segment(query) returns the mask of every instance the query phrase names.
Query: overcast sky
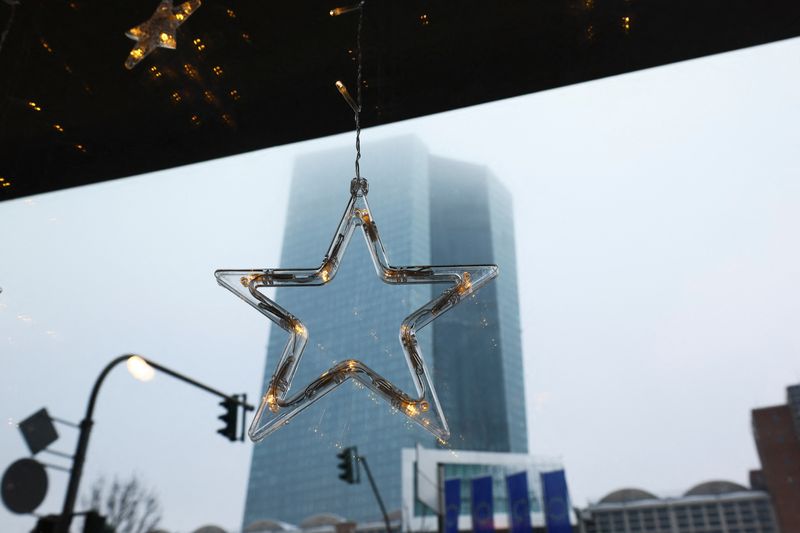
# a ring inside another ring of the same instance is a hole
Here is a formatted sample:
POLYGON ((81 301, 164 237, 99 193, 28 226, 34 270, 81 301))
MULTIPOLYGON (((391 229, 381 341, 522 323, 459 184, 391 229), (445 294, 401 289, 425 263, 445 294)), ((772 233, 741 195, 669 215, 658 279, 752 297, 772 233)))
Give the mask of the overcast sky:
MULTIPOLYGON (((676 494, 709 477, 747 482, 747 470, 758 466, 749 420, 750 408, 784 402, 784 386, 800 380, 800 197, 800 40, 796 39, 409 121, 364 131, 363 173, 370 176, 369 141, 413 132, 434 154, 487 165, 514 193, 530 451, 563 459, 574 503, 582 505, 622 486, 637 486, 662 494, 676 494)), ((28 454, 15 423, 45 405, 54 416, 79 421, 94 378, 106 362, 119 353, 137 352, 224 390, 259 396, 267 333, 266 320, 217 285, 212 274, 217 267, 279 267, 285 207, 295 155, 353 143, 348 134, 92 186, 0 203, 0 358, 0 467, 28 454)), ((233 530, 240 525, 252 444, 230 443, 217 435, 218 400, 161 375, 147 384, 135 382, 122 367, 106 380, 98 405, 83 487, 98 477, 137 473, 162 496, 165 529, 186 532, 210 522, 233 530)), ((59 512, 66 476, 50 470, 50 491, 40 512, 59 512)), ((0 531, 28 532, 34 520, 1 510, 0 531)), ((73 452, 76 432, 62 427, 54 449, 73 452)))

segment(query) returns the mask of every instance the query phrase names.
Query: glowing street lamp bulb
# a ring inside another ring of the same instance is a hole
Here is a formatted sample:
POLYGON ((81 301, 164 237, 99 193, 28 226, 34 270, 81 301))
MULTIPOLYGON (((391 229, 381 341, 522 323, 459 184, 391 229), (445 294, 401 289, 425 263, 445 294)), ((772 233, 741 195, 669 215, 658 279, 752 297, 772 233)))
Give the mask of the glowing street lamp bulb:
POLYGON ((129 357, 126 363, 127 369, 134 378, 140 381, 145 382, 152 380, 155 374, 155 370, 146 360, 139 356, 134 355, 134 356, 129 357))

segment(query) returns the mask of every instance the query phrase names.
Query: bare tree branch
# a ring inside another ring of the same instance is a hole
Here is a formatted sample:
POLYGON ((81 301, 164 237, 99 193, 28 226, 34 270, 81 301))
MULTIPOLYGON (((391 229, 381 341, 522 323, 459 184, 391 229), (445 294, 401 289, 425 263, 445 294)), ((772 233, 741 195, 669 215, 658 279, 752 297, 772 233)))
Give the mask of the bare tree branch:
POLYGON ((89 496, 82 499, 84 505, 106 517, 107 524, 113 527, 116 533, 149 533, 155 529, 162 519, 161 507, 156 493, 143 485, 137 476, 133 475, 128 480, 120 480, 116 476, 108 489, 106 482, 103 477, 97 479, 90 489, 89 496))

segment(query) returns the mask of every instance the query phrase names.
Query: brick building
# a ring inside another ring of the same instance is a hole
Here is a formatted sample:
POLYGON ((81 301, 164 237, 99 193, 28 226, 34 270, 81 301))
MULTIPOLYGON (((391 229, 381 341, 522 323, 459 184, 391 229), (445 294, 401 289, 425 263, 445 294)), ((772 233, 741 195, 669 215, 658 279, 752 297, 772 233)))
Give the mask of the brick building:
POLYGON ((787 404, 756 409, 752 411, 753 432, 762 468, 760 474, 755 474, 762 480, 772 499, 781 532, 787 533, 800 532, 800 423, 800 384, 787 388, 787 404))

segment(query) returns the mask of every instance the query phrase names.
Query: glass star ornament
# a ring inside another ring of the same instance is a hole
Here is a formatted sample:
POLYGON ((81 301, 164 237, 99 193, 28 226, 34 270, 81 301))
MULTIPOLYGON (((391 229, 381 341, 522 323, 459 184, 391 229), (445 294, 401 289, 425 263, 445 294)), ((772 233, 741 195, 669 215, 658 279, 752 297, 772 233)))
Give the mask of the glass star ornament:
POLYGON ((368 184, 365 178, 355 178, 351 184, 351 196, 333 239, 320 265, 314 268, 288 269, 219 270, 214 273, 218 282, 286 331, 289 337, 258 409, 248 431, 251 440, 259 441, 278 429, 322 397, 351 378, 368 388, 398 411, 443 441, 449 438, 449 429, 417 340, 417 332, 497 276, 499 268, 495 265, 424 266, 391 266, 367 201, 368 184), (310 333, 300 319, 260 292, 260 288, 317 286, 332 282, 352 236, 358 228, 363 234, 378 277, 387 284, 448 284, 447 288, 432 300, 404 319, 399 329, 399 338, 415 387, 414 392, 403 391, 359 360, 345 359, 324 372, 312 382, 299 388, 293 387, 293 380, 310 333))
POLYGON ((190 17, 201 5, 201 0, 189 0, 175 7, 171 0, 162 0, 150 19, 128 30, 124 35, 138 42, 129 53, 124 65, 129 70, 134 68, 137 64, 158 47, 172 49, 176 48, 175 34, 178 27, 190 17))

